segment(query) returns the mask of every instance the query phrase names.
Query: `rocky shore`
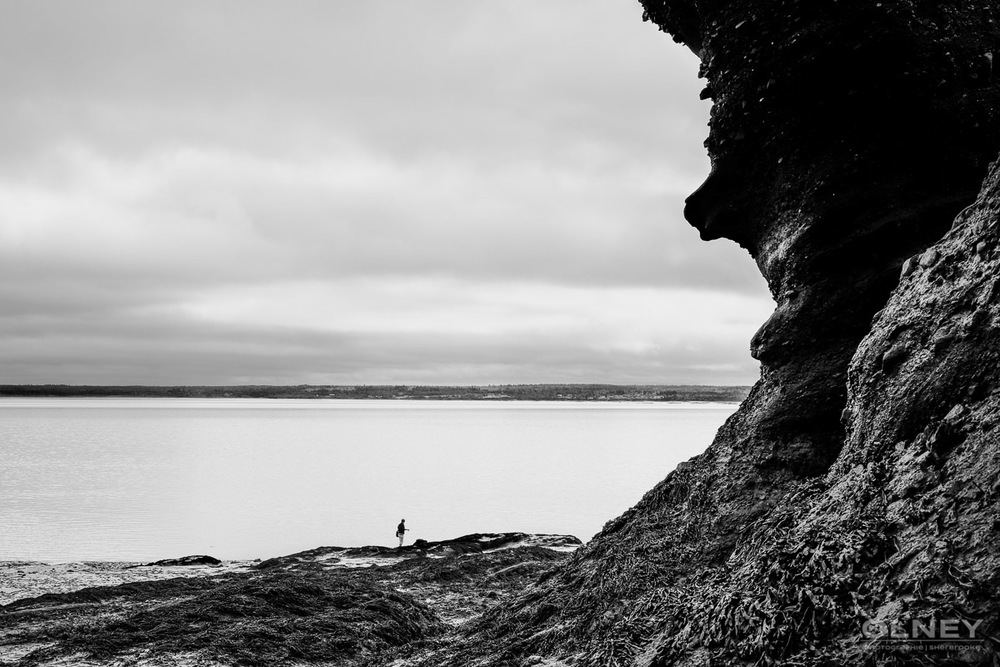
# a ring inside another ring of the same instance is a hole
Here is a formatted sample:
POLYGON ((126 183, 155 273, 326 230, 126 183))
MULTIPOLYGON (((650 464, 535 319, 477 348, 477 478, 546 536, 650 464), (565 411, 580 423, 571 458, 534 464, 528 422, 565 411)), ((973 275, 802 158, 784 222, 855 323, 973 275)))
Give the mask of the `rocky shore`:
POLYGON ((230 572, 247 571, 256 563, 252 561, 223 561, 216 565, 199 564, 191 565, 151 565, 135 562, 101 561, 86 561, 66 563, 51 563, 35 561, 0 561, 0 608, 17 600, 35 597, 49 593, 65 593, 91 587, 116 585, 141 581, 150 581, 181 577, 210 576, 230 572))
POLYGON ((202 557, 152 563, 95 563, 49 564, 33 562, 0 562, 0 665, 23 667, 47 665, 274 665, 279 664, 372 665, 407 664, 438 647, 448 647, 453 632, 526 590, 581 545, 572 535, 472 534, 443 542, 417 542, 399 549, 384 547, 325 547, 262 561, 215 561, 202 557))
POLYGON ((714 101, 707 146, 714 168, 702 187, 688 198, 685 214, 704 239, 730 239, 748 250, 770 286, 777 308, 751 341, 751 354, 761 362, 761 379, 704 453, 681 465, 586 545, 566 555, 570 543, 543 543, 530 536, 474 536, 402 550, 322 548, 215 575, 142 581, 18 599, 0 608, 0 658, 6 665, 357 665, 405 667, 594 667, 831 666, 902 667, 1000 664, 1000 184, 1000 81, 993 64, 1000 47, 1000 0, 973 3, 849 0, 641 0, 646 18, 688 46, 701 59, 706 97, 714 101))

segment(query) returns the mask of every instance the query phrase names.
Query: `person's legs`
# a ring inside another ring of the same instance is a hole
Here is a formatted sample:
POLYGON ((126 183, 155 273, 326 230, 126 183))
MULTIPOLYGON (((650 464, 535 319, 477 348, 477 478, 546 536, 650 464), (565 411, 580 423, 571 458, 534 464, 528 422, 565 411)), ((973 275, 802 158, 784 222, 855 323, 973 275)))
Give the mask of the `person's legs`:
POLYGON ((399 547, 403 547, 404 533, 400 533, 398 534, 399 542, 399 547))

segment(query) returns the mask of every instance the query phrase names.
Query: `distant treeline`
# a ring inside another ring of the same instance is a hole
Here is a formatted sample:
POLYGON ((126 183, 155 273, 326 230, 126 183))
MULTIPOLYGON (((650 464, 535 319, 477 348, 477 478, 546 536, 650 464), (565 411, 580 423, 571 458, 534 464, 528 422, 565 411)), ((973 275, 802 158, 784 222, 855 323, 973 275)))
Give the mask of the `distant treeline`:
POLYGON ((154 386, 28 385, 0 385, 0 396, 15 397, 168 397, 191 398, 301 398, 447 400, 578 401, 639 401, 738 402, 746 397, 750 388, 744 386, 652 385, 562 384, 526 384, 522 385, 456 386, 322 385, 154 386))

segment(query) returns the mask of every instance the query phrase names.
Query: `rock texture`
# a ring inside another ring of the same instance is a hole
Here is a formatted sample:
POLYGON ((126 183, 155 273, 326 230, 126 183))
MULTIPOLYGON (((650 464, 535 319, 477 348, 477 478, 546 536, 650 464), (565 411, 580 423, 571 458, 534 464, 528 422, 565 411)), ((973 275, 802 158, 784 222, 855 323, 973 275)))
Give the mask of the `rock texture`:
POLYGON ((749 250, 776 298, 776 311, 753 338, 750 351, 761 363, 761 380, 704 454, 680 466, 636 505, 520 599, 481 617, 452 650, 429 656, 423 665, 509 665, 543 656, 558 665, 661 665, 994 664, 994 643, 969 644, 953 656, 873 641, 872 628, 915 619, 975 619, 982 633, 998 635, 998 480, 997 307, 997 172, 982 183, 1000 148, 1000 84, 993 72, 993 56, 1000 52, 1000 2, 935 3, 912 0, 643 0, 645 17, 689 46, 701 57, 706 96, 715 100, 707 144, 713 167, 708 180, 688 200, 685 214, 704 239, 729 238, 749 250))
MULTIPOLYGON (((0 664, 21 667, 106 665, 219 667, 233 665, 268 666, 309 664, 352 667, 399 664, 447 641, 448 634, 489 608, 503 604, 563 560, 579 541, 570 535, 475 534, 405 549, 323 547, 262 562, 250 569, 212 566, 215 575, 187 576, 90 587, 19 598, 0 607, 0 664)), ((174 566, 177 571, 191 572, 192 566, 174 566)), ((128 572, 150 571, 145 565, 128 572)))

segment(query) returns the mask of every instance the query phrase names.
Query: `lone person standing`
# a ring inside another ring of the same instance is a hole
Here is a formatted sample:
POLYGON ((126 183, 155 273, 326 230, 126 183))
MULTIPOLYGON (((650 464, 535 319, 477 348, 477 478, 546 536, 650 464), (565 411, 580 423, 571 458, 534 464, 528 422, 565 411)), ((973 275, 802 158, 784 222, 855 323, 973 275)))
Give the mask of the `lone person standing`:
POLYGON ((403 544, 405 532, 408 530, 405 526, 405 519, 401 519, 401 520, 397 527, 396 535, 399 539, 399 547, 402 548, 403 544))

